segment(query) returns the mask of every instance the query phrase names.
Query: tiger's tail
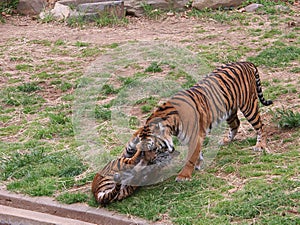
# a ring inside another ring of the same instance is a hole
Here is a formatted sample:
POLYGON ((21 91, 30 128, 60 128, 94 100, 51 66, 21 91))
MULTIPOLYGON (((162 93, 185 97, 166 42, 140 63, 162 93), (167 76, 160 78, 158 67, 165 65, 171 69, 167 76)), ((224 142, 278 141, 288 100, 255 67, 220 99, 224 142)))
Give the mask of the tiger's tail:
POLYGON ((261 84, 260 78, 259 75, 257 68, 256 69, 255 74, 256 84, 258 97, 261 103, 266 106, 273 104, 273 101, 271 100, 265 100, 265 99, 263 95, 261 84))

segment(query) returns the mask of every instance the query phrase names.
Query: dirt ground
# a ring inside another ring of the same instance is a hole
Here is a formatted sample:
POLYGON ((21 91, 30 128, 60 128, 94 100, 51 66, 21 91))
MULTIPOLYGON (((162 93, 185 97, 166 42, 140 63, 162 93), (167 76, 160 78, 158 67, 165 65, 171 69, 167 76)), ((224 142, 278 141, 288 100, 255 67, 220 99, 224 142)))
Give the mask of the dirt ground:
MULTIPOLYGON (((210 18, 200 18, 187 17, 184 13, 176 16, 166 16, 158 20, 151 20, 143 18, 128 17, 129 23, 123 26, 103 27, 100 28, 95 26, 87 25, 81 28, 72 28, 60 23, 42 23, 29 17, 19 16, 8 17, 5 23, 0 24, 0 45, 5 45, 11 39, 18 40, 18 42, 29 40, 45 40, 52 41, 62 40, 70 42, 82 41, 98 45, 106 45, 114 43, 125 43, 129 41, 159 41, 182 46, 212 45, 216 43, 226 43, 233 47, 245 44, 248 47, 256 48, 261 42, 248 42, 249 36, 246 32, 239 32, 237 24, 221 23, 210 18), (229 32, 235 29, 238 31, 229 32)), ((275 69, 271 71, 263 68, 262 80, 279 79, 291 80, 297 82, 297 78, 299 74, 275 69)), ((257 23, 251 22, 247 27, 248 30, 258 28, 267 30, 273 27, 267 15, 258 15, 259 19, 265 23, 258 26, 257 23)), ((299 105, 299 98, 289 95, 288 99, 277 100, 276 108, 287 105, 299 105)), ((5 55, 0 61, 0 65, 3 71, 11 71, 15 70, 13 63, 9 59, 10 55, 5 55)), ((283 23, 279 23, 278 26, 283 32, 288 34, 292 29, 290 26, 291 21, 283 23)), ((23 49, 23 51, 35 51, 35 58, 41 58, 46 57, 45 52, 31 49, 23 49)), ((299 20, 297 14, 291 20, 299 27, 299 20)), ((81 62, 83 68, 89 64, 89 59, 81 62)), ((5 86, 6 81, 5 78, 0 78, 2 81, 0 86, 5 86)), ((56 100, 55 96, 52 98, 50 93, 48 93, 49 100, 56 100)), ((299 13, 298 6, 294 6, 293 10, 299 13)), ((276 41, 271 38, 266 41, 272 42, 276 41)), ((60 93, 52 93, 56 96, 60 93)), ((246 60, 242 58, 239 60, 246 60)))
MULTIPOLYGON (((129 17, 129 24, 125 26, 111 27, 103 27, 101 28, 89 26, 82 29, 78 28, 71 28, 62 24, 54 23, 47 24, 45 23, 41 23, 28 17, 13 17, 8 19, 6 23, 0 25, 1 42, 11 38, 15 38, 22 37, 30 39, 46 39, 51 41, 59 39, 74 41, 87 41, 90 43, 105 45, 105 44, 125 42, 129 40, 153 40, 157 39, 169 41, 178 42, 183 39, 192 38, 195 29, 194 26, 196 21, 192 19, 169 17, 162 21, 150 21, 146 19, 129 17)), ((214 26, 207 26, 211 30, 215 30, 218 28, 214 26)))

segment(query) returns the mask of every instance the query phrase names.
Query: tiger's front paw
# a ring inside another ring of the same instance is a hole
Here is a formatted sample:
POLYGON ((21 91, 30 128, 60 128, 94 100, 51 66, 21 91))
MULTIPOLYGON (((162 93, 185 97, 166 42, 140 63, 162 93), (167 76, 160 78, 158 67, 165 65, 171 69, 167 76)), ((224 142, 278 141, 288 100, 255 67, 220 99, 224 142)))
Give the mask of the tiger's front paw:
POLYGON ((179 182, 184 181, 191 180, 192 173, 194 169, 194 167, 195 165, 189 161, 187 162, 190 162, 186 164, 182 170, 181 170, 176 178, 176 181, 179 182))
POLYGON ((176 182, 180 182, 189 181, 191 180, 191 177, 189 177, 178 175, 175 180, 176 182))

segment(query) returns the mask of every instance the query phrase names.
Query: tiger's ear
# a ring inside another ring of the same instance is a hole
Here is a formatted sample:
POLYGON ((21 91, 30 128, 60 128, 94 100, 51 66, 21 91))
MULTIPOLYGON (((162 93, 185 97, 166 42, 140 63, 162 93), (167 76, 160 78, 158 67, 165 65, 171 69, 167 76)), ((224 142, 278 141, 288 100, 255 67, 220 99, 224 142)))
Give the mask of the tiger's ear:
POLYGON ((104 176, 99 173, 97 173, 94 178, 92 184, 92 191, 95 196, 96 199, 97 197, 97 193, 99 186, 99 185, 104 177, 104 176))
POLYGON ((137 137, 133 137, 132 140, 129 141, 126 146, 123 152, 122 157, 128 158, 132 158, 135 154, 137 150, 136 149, 136 145, 139 141, 139 138, 137 137))

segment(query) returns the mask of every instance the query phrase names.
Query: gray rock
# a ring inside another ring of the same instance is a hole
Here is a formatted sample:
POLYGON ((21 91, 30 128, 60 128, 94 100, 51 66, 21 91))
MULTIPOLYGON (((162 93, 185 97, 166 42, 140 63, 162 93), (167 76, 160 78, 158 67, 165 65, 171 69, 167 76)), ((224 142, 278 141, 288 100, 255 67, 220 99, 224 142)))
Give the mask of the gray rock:
POLYGON ((37 15, 46 8, 47 4, 47 0, 20 0, 18 4, 17 9, 18 13, 22 14, 23 15, 37 15))
MULTIPOLYGON (((81 16, 85 18, 85 19, 89 19, 94 18, 100 15, 104 12, 116 16, 120 18, 124 17, 125 13, 124 8, 124 2, 121 0, 110 1, 102 0, 63 0, 56 2, 54 8, 50 12, 56 20, 64 20, 70 17, 77 17, 81 16)), ((40 16, 41 18, 46 14, 41 12, 40 16)))
POLYGON ((253 12, 257 10, 259 8, 264 6, 261 4, 260 4, 253 3, 249 5, 244 8, 245 11, 248 12, 253 12))
POLYGON ((194 0, 192 7, 196 8, 200 10, 202 10, 206 8, 216 9, 220 7, 235 7, 241 5, 241 3, 244 1, 242 0, 194 0))
POLYGON ((55 19, 59 20, 63 20, 69 18, 71 16, 77 16, 77 13, 68 6, 60 3, 61 2, 56 2, 55 6, 54 7, 50 12, 53 16, 55 19))

